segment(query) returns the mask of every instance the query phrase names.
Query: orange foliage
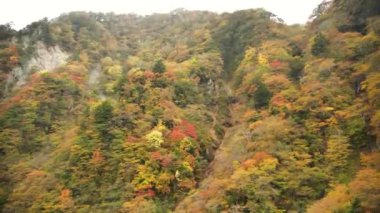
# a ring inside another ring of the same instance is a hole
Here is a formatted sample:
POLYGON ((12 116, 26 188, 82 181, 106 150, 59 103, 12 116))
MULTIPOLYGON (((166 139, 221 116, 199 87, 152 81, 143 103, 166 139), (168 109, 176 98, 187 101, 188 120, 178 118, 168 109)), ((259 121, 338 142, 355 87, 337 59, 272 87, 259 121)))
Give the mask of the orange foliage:
POLYGON ((44 171, 40 170, 35 170, 31 171, 31 172, 27 174, 27 178, 43 177, 47 175, 46 174, 44 171))
POLYGON ((258 127, 263 124, 263 121, 259 120, 255 122, 254 122, 249 125, 249 129, 252 130, 256 129, 258 127))
POLYGON ((9 59, 10 63, 13 65, 17 65, 19 62, 19 58, 16 56, 11 56, 9 59))
POLYGON ((104 159, 100 150, 101 149, 97 149, 95 150, 94 151, 92 156, 91 163, 92 163, 96 165, 97 165, 102 163, 104 159))
POLYGON ((189 163, 191 167, 193 167, 194 169, 195 165, 196 161, 195 163, 195 157, 192 155, 187 155, 185 159, 185 161, 189 163))
POLYGON ((148 189, 146 193, 146 196, 149 197, 155 197, 156 194, 155 193, 152 189, 148 189))
POLYGON ((76 62, 74 62, 70 64, 65 66, 64 68, 64 72, 60 72, 58 77, 58 78, 63 76, 61 75, 67 75, 68 79, 72 80, 73 81, 77 84, 79 85, 83 85, 85 82, 85 74, 87 71, 87 70, 83 65, 76 62))
POLYGON ((183 140, 186 136, 179 127, 177 127, 173 128, 173 129, 169 136, 170 139, 176 142, 183 140))
POLYGON ((182 120, 180 124, 178 126, 174 127, 172 131, 169 135, 169 138, 174 141, 177 142, 182 140, 186 137, 190 137, 194 139, 197 139, 198 137, 195 127, 189 122, 185 120, 182 120))
POLYGON ((74 74, 73 74, 69 76, 70 80, 74 81, 76 84, 80 84, 84 82, 84 76, 76 73, 74 74))
POLYGON ((244 113, 243 118, 244 121, 248 121, 255 117, 257 114, 258 113, 254 110, 250 109, 248 110, 244 113))
POLYGON ((272 156, 265 152, 257 152, 252 158, 247 160, 240 165, 245 169, 247 169, 255 166, 259 164, 264 160, 270 158, 272 158, 272 156))
POLYGON ((184 134, 185 134, 190 137, 194 138, 192 139, 197 139, 198 137, 195 127, 190 123, 188 121, 182 120, 181 124, 180 126, 184 134))
POLYGON ((376 170, 380 170, 380 153, 374 152, 371 153, 361 154, 361 163, 364 167, 378 169, 376 170))
POLYGON ((0 115, 5 112, 9 109, 15 105, 27 100, 30 98, 33 90, 36 86, 37 84, 41 82, 41 77, 39 73, 35 73, 33 74, 32 74, 28 83, 29 84, 24 85, 14 96, 0 103, 0 115))
POLYGON ((9 57, 9 62, 11 66, 15 66, 19 64, 19 54, 16 46, 14 45, 10 45, 7 49, 7 50, 9 57))
POLYGON ((136 194, 136 196, 140 196, 150 198, 152 198, 156 196, 156 194, 154 190, 150 188, 148 188, 146 189, 137 191, 136 194))
POLYGON ((63 189, 62 191, 61 189, 60 202, 61 204, 63 209, 66 209, 74 206, 74 202, 71 195, 71 190, 69 189, 63 189))
POLYGON ((129 135, 128 137, 127 135, 125 142, 128 143, 134 143, 138 142, 138 138, 137 138, 133 136, 129 135))
POLYGON ((144 73, 144 77, 149 80, 151 80, 155 78, 155 73, 151 71, 145 71, 144 73))
POLYGON ((361 169, 357 174, 355 179, 349 184, 350 188, 355 196, 357 196, 360 200, 361 206, 366 210, 363 212, 374 212, 380 208, 380 172, 373 169, 361 169))
POLYGON ((170 166, 172 162, 172 158, 169 156, 168 155, 164 156, 161 160, 161 165, 164 167, 169 167, 170 166))
POLYGON ((156 151, 157 152, 152 152, 151 155, 152 159, 157 160, 155 161, 160 160, 161 160, 163 156, 162 156, 160 152, 156 151))
POLYGON ((37 72, 32 74, 29 78, 28 83, 22 86, 20 90, 12 97, 7 100, 3 101, 0 105, 0 115, 5 112, 13 106, 17 104, 32 98, 33 91, 40 86, 44 84, 42 76, 48 75, 49 77, 59 79, 66 78, 73 81, 78 85, 83 85, 85 81, 84 82, 85 76, 85 68, 81 65, 71 64, 64 67, 64 70, 60 70, 56 72, 46 73, 41 76, 41 73, 37 72))
POLYGON ((181 180, 178 184, 179 187, 185 189, 189 189, 189 190, 194 188, 196 183, 194 180, 188 179, 184 179, 186 180, 181 180))
POLYGON ((175 72, 173 70, 169 69, 164 73, 164 74, 166 78, 170 79, 171 80, 175 80, 175 72))
POLYGON ((68 189, 63 189, 61 192, 61 198, 65 198, 70 197, 71 193, 72 192, 68 189))
POLYGON ((14 45, 10 45, 7 50, 8 50, 8 53, 12 55, 16 55, 17 54, 18 56, 18 51, 16 46, 14 45))
POLYGON ((160 152, 156 151, 157 152, 152 152, 151 154, 151 158, 155 160, 155 161, 159 161, 160 163, 163 167, 167 167, 171 165, 172 161, 172 158, 170 156, 166 155, 162 155, 160 152))
POLYGON ((274 95, 271 100, 272 105, 278 107, 283 107, 290 108, 290 104, 286 98, 281 93, 277 93, 279 94, 274 95))
POLYGON ((272 68, 277 69, 281 67, 282 66, 282 62, 278 60, 275 60, 271 62, 270 65, 272 68))
POLYGON ((277 75, 272 75, 265 77, 264 82, 268 87, 269 89, 274 90, 279 90, 288 88, 291 84, 291 82, 285 75, 279 74, 275 74, 277 75))

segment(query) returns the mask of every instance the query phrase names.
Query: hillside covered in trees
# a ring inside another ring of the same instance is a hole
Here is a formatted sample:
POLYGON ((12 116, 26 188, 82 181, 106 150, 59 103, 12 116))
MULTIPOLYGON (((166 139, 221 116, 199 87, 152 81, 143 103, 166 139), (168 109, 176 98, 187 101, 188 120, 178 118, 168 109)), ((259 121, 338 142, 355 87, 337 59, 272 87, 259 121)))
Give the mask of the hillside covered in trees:
POLYGON ((0 25, 0 209, 4 213, 35 212, 243 212, 376 213, 380 210, 380 2, 376 0, 334 0, 324 2, 315 9, 307 26, 287 25, 277 16, 262 9, 245 10, 220 14, 203 11, 176 10, 168 14, 155 14, 146 16, 77 12, 68 13, 51 20, 43 19, 17 31, 9 25, 0 25))

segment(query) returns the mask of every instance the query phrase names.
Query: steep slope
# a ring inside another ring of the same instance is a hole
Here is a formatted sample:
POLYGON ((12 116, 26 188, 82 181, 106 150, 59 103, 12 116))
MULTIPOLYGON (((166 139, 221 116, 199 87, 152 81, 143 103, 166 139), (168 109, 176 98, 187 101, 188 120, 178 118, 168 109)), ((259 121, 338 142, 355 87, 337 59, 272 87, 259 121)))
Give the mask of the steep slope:
POLYGON ((335 1, 324 3, 314 11, 314 21, 305 26, 286 26, 276 16, 263 10, 248 10, 218 15, 210 12, 177 10, 170 13, 145 16, 75 12, 63 15, 53 20, 44 19, 16 32, 6 25, 0 27, 0 84, 2 88, 0 108, 0 209, 4 212, 287 212, 379 212, 380 161, 379 64, 380 51, 379 4, 372 0, 335 1))
POLYGON ((208 166, 206 177, 200 182, 199 186, 196 190, 189 192, 188 196, 177 205, 175 212, 204 212, 207 210, 217 210, 217 205, 224 201, 222 199, 226 185, 226 180, 229 179, 233 172, 235 164, 244 160, 249 156, 249 152, 246 150, 247 144, 249 141, 246 134, 247 132, 247 127, 241 123, 241 110, 238 110, 239 104, 235 104, 229 109, 232 113, 232 127, 227 128, 223 139, 215 154, 214 158, 208 166))

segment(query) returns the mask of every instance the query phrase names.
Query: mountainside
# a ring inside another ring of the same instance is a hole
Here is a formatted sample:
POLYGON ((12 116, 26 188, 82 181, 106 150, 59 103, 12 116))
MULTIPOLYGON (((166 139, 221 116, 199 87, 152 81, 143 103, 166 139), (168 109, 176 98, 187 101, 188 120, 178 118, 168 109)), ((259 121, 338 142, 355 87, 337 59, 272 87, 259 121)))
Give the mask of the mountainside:
POLYGON ((52 20, 42 19, 17 32, 8 25, 0 25, 0 211, 5 212, 272 212, 380 212, 380 3, 376 0, 335 0, 323 2, 312 14, 313 20, 305 26, 284 24, 280 18, 262 9, 246 10, 222 14, 200 11, 176 10, 168 14, 155 14, 146 16, 75 12, 64 14, 52 20))

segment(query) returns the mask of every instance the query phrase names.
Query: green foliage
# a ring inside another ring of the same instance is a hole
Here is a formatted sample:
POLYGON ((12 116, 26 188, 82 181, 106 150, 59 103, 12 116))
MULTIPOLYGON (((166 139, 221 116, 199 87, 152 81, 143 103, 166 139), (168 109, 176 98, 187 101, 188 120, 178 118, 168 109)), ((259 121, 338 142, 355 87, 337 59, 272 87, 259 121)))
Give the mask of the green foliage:
POLYGON ((112 119, 113 113, 113 106, 107 101, 105 101, 100 104, 100 105, 95 108, 95 112, 94 116, 95 120, 95 123, 100 124, 106 124, 112 119))
POLYGON ((367 19, 371 17, 379 14, 380 8, 380 3, 375 0, 336 0, 334 3, 334 12, 338 15, 342 15, 342 21, 339 25, 338 28, 341 32, 354 31, 365 33, 366 29, 367 19))
POLYGON ((294 59, 290 61, 289 65, 290 69, 290 73, 289 71, 288 76, 292 79, 297 82, 300 78, 302 75, 303 70, 305 65, 303 60, 299 58, 294 58, 294 59))
POLYGON ((16 31, 13 29, 12 28, 11 24, 7 23, 7 24, 0 25, 0 40, 5 40, 10 38, 15 35, 16 31))
POLYGON ((154 63, 152 68, 153 72, 158 73, 164 73, 166 71, 166 67, 165 64, 164 64, 162 59, 158 59, 160 60, 156 60, 154 63))
POLYGON ((368 35, 364 38, 362 40, 356 47, 355 45, 353 57, 357 59, 368 55, 374 52, 379 49, 380 44, 380 40, 375 36, 370 34, 371 35, 368 35))
POLYGON ((96 127, 100 134, 102 140, 107 143, 110 143, 113 137, 111 133, 110 132, 111 124, 112 126, 111 121, 113 118, 113 106, 108 101, 104 101, 99 105, 95 108, 94 117, 94 119, 96 127))
POLYGON ((191 76, 192 74, 200 79, 200 84, 206 84, 210 82, 211 81, 215 81, 220 74, 222 73, 223 69, 223 62, 219 53, 217 52, 212 52, 208 53, 205 53, 192 58, 191 72, 191 76))
POLYGON ((376 16, 374 17, 370 19, 369 19, 368 24, 368 28, 369 30, 367 31, 371 31, 371 30, 378 35, 380 35, 380 20, 378 16, 376 16))
POLYGON ((12 108, 2 117, 1 122, 3 130, 2 144, 5 150, 3 151, 12 151, 8 149, 10 148, 16 147, 17 151, 21 153, 28 153, 38 151, 41 145, 41 132, 35 127, 34 123, 36 119, 35 108, 28 106, 16 106, 12 108), (4 146, 7 144, 12 146, 8 148, 4 146), (14 132, 10 131, 12 130, 17 130, 14 132), (21 127, 20 124, 24 124, 21 127), (7 134, 12 133, 9 135, 7 134))
POLYGON ((250 46, 256 46, 261 43, 265 39, 274 37, 273 33, 271 32, 271 28, 267 27, 271 21, 270 18, 274 16, 272 13, 260 9, 258 10, 248 10, 240 11, 227 15, 226 19, 226 23, 220 28, 215 31, 213 36, 218 43, 219 47, 221 51, 224 62, 224 68, 229 74, 236 69, 240 61, 243 59, 246 48, 250 46))
POLYGON ((350 143, 353 147, 358 148, 362 148, 367 147, 371 144, 368 142, 372 141, 371 136, 369 136, 366 132, 366 123, 364 118, 359 116, 357 116, 350 118, 344 125, 345 132, 346 132, 350 138, 350 143))
POLYGON ((159 77, 153 80, 152 81, 152 86, 155 87, 161 88, 165 88, 167 87, 169 83, 167 78, 163 77, 159 77))
POLYGON ((328 1, 324 1, 318 5, 313 11, 309 18, 310 19, 318 19, 322 17, 322 16, 326 14, 331 6, 332 2, 328 1))
POLYGON ((40 20, 32 23, 28 25, 23 29, 18 32, 19 36, 30 35, 32 35, 31 42, 35 42, 39 40, 42 40, 45 44, 50 45, 53 43, 49 27, 49 20, 46 18, 44 18, 40 20))
POLYGON ((311 51, 314 56, 322 56, 327 52, 327 48, 329 44, 329 42, 325 36, 321 33, 319 33, 314 37, 311 51))
POLYGON ((183 80, 174 85, 174 90, 173 99, 174 103, 181 107, 185 107, 189 104, 192 104, 196 102, 197 100, 197 89, 191 82, 183 80))
POLYGON ((291 41, 289 45, 291 49, 291 52, 290 52, 293 57, 300 56, 301 56, 303 55, 303 51, 302 50, 296 43, 292 42, 291 41))
POLYGON ((272 94, 264 83, 259 80, 255 83, 257 88, 256 89, 253 95, 254 101, 254 105, 256 108, 260 108, 268 106, 270 100, 272 96, 272 94))
POLYGON ((8 25, 0 26, 0 84, 4 89, 14 67, 22 66, 27 69, 28 60, 35 57, 35 43, 41 41, 50 46, 58 46, 72 55, 65 64, 48 72, 26 72, 25 83, 3 92, 0 107, 0 212, 165 212, 202 212, 206 211, 225 212, 333 212, 378 211, 379 183, 379 157, 376 148, 380 143, 379 64, 378 3, 372 0, 337 0, 331 3, 325 2, 314 11, 315 20, 307 26, 286 26, 274 15, 261 9, 219 14, 208 12, 176 10, 168 14, 158 14, 143 16, 78 12, 68 13, 50 21, 46 19, 33 23, 23 30, 15 33, 8 25), (341 33, 336 30, 336 26, 343 31, 358 30, 363 33, 341 33))

